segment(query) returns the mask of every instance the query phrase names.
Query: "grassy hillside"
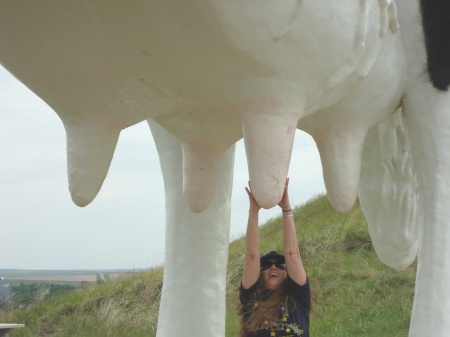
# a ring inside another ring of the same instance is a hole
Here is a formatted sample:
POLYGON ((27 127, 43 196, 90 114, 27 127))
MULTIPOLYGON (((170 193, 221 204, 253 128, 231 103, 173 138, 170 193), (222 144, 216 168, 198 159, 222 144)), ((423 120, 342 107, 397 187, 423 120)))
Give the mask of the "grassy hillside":
MULTIPOLYGON (((312 287, 314 303, 314 311, 311 318, 311 337, 377 336, 398 337, 407 335, 414 291, 415 265, 402 272, 394 271, 381 264, 373 250, 365 220, 357 204, 348 214, 340 214, 332 210, 326 197, 321 196, 294 210, 299 245, 312 287)), ((47 301, 40 302, 21 310, 7 310, 0 313, 0 322, 26 323, 26 328, 10 332, 10 337, 38 336, 55 337, 90 337, 94 336, 125 337, 155 336, 160 292, 162 285, 162 268, 156 268, 151 271, 96 285, 47 301)), ((244 237, 230 243, 228 272, 227 315, 227 337, 237 337, 238 321, 236 310, 238 304, 237 289, 239 285, 245 248, 244 237)), ((262 253, 272 250, 282 251, 281 218, 269 220, 261 229, 262 253)))

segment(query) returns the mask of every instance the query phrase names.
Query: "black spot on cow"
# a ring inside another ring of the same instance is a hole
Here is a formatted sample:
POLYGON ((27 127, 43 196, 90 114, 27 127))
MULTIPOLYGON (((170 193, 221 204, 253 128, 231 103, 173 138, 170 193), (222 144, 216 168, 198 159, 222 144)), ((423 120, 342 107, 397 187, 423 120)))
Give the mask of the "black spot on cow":
POLYGON ((428 71, 431 81, 435 88, 444 91, 448 90, 450 83, 450 0, 421 0, 422 23, 424 32, 427 55, 428 71))

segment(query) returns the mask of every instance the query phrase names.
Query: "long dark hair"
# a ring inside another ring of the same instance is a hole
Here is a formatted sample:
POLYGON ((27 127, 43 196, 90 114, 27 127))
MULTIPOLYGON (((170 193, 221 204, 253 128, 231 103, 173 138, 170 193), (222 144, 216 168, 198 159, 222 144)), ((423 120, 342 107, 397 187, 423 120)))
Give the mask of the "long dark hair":
POLYGON ((269 326, 276 322, 279 318, 282 305, 287 311, 288 293, 287 295, 286 279, 276 290, 268 289, 267 287, 260 277, 258 286, 249 303, 239 306, 240 326, 239 337, 247 337, 249 333, 257 330, 265 321, 269 322, 269 326))

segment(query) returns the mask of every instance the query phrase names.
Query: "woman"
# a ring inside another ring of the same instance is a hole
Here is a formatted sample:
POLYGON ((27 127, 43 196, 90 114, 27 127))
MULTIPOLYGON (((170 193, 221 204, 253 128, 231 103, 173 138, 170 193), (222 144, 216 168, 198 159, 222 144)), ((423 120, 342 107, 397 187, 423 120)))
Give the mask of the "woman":
POLYGON ((246 236, 246 253, 244 269, 240 290, 240 298, 241 304, 240 308, 241 322, 240 337, 257 337, 296 336, 309 337, 310 289, 308 279, 302 261, 297 243, 296 233, 292 210, 289 202, 288 189, 289 179, 287 179, 283 196, 279 204, 283 213, 283 247, 284 255, 272 251, 260 258, 260 248, 258 218, 260 207, 252 195, 250 183, 246 190, 250 203, 249 215, 246 236))

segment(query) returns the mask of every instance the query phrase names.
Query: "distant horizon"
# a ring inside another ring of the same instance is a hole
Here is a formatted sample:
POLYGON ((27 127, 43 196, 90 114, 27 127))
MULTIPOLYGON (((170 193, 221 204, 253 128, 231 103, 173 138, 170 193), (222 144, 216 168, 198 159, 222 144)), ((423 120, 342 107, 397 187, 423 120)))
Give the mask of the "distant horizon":
MULTIPOLYGON (((0 269, 0 278, 2 272, 72 272, 70 271, 75 272, 98 271, 135 271, 133 270, 143 271, 150 270, 161 266, 155 266, 157 267, 141 268, 115 268, 109 269, 111 268, 103 269, 16 269, 10 268, 0 269)), ((163 267, 162 264, 161 267, 163 267)))

